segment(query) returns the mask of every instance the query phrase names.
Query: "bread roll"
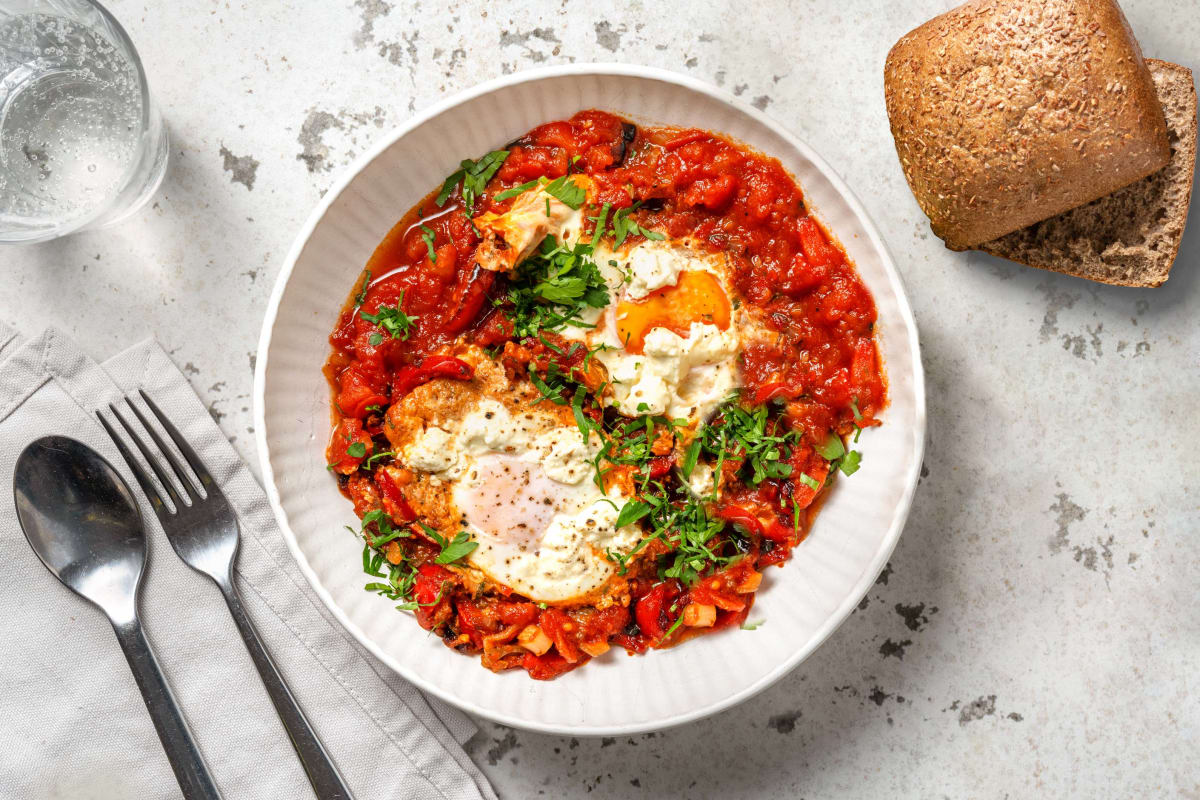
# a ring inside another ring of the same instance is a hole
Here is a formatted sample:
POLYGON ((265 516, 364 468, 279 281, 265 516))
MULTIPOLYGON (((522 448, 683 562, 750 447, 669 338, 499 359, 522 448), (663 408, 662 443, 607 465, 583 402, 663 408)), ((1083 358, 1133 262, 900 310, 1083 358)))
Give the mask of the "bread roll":
POLYGON ((1097 199, 1163 168, 1170 158, 1166 123, 1142 54, 1119 7, 1111 0, 973 0, 924 24, 901 39, 890 51, 885 66, 885 97, 896 148, 909 185, 936 233, 953 249, 967 249, 1097 199))
POLYGON ((1156 59, 1147 59, 1158 97, 1166 116, 1172 153, 1169 165, 1145 178, 1097 200, 978 246, 980 250, 1034 267, 1061 272, 1108 284, 1142 287, 1156 287, 1166 281, 1178 251, 1188 215, 1196 159, 1197 137, 1197 98, 1191 69, 1156 59))

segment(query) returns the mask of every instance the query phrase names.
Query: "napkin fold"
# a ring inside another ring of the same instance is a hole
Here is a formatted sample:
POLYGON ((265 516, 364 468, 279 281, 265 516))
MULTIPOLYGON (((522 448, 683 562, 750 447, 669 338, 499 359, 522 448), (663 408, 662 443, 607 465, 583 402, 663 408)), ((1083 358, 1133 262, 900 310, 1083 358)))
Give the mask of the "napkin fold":
POLYGON ((437 700, 428 699, 367 653, 337 624, 307 584, 288 551, 264 493, 167 354, 151 339, 98 364, 53 328, 27 342, 0 325, 0 657, 5 685, 0 697, 0 794, 15 798, 177 798, 180 792, 124 657, 104 615, 61 585, 40 563, 19 529, 11 490, 15 458, 30 441, 49 433, 69 435, 97 449, 121 472, 142 501, 149 550, 140 606, 146 632, 220 788, 227 798, 302 798, 314 795, 216 586, 178 560, 116 448, 96 421, 95 410, 143 388, 170 417, 203 460, 238 514, 243 539, 235 576, 248 611, 283 674, 359 800, 382 798, 496 798, 492 788, 460 746, 476 731, 468 717, 437 700))

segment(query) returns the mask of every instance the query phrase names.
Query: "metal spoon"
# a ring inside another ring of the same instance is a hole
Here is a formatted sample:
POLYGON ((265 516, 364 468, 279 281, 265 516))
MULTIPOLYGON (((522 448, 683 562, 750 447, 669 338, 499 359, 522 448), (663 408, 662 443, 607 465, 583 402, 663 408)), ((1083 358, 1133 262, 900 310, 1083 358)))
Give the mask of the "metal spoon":
POLYGON ((138 593, 146 557, 145 532, 140 512, 127 485, 116 470, 94 450, 75 440, 60 436, 47 436, 30 443, 17 458, 14 477, 14 493, 19 521, 30 545, 48 570, 70 589, 95 605, 109 617, 184 795, 189 800, 218 800, 221 796, 143 632, 138 615, 138 593))

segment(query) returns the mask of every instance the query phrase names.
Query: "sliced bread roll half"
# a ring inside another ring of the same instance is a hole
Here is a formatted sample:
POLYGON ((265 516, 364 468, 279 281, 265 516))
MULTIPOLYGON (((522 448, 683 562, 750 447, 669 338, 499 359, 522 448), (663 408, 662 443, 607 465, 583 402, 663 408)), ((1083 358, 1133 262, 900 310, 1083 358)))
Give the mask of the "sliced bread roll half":
POLYGON ((1170 158, 1165 121, 1140 49, 1115 0, 971 0, 910 32, 893 47, 885 63, 885 100, 898 155, 910 187, 936 234, 955 250, 969 249, 1111 193, 1164 167, 1170 158))
POLYGON ((1193 184, 1197 143, 1197 98, 1191 69, 1156 59, 1147 59, 1159 102, 1165 113, 1172 153, 1169 165, 1148 177, 1093 202, 978 246, 980 250, 1034 267, 1061 272, 1101 282, 1124 286, 1151 287, 1161 285, 1167 278, 1183 236, 1193 184))

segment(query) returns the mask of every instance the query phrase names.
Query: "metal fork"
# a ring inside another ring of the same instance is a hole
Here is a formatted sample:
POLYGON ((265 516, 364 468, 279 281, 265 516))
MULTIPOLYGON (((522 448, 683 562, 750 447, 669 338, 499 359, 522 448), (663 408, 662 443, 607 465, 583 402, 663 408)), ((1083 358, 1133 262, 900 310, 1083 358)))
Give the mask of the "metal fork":
POLYGON ((150 466, 170 502, 169 507, 151 478, 101 412, 96 414, 134 474, 150 502, 176 554, 192 568, 211 578, 220 588, 241 635, 317 795, 322 800, 352 800, 351 792, 281 675, 245 611, 232 576, 239 545, 239 525, 234 511, 193 449, 145 392, 138 390, 141 397, 185 459, 201 485, 197 487, 175 454, 166 444, 129 396, 124 399, 156 446, 158 456, 111 403, 109 409, 150 466), (167 471, 176 478, 183 494, 178 493, 167 471))

